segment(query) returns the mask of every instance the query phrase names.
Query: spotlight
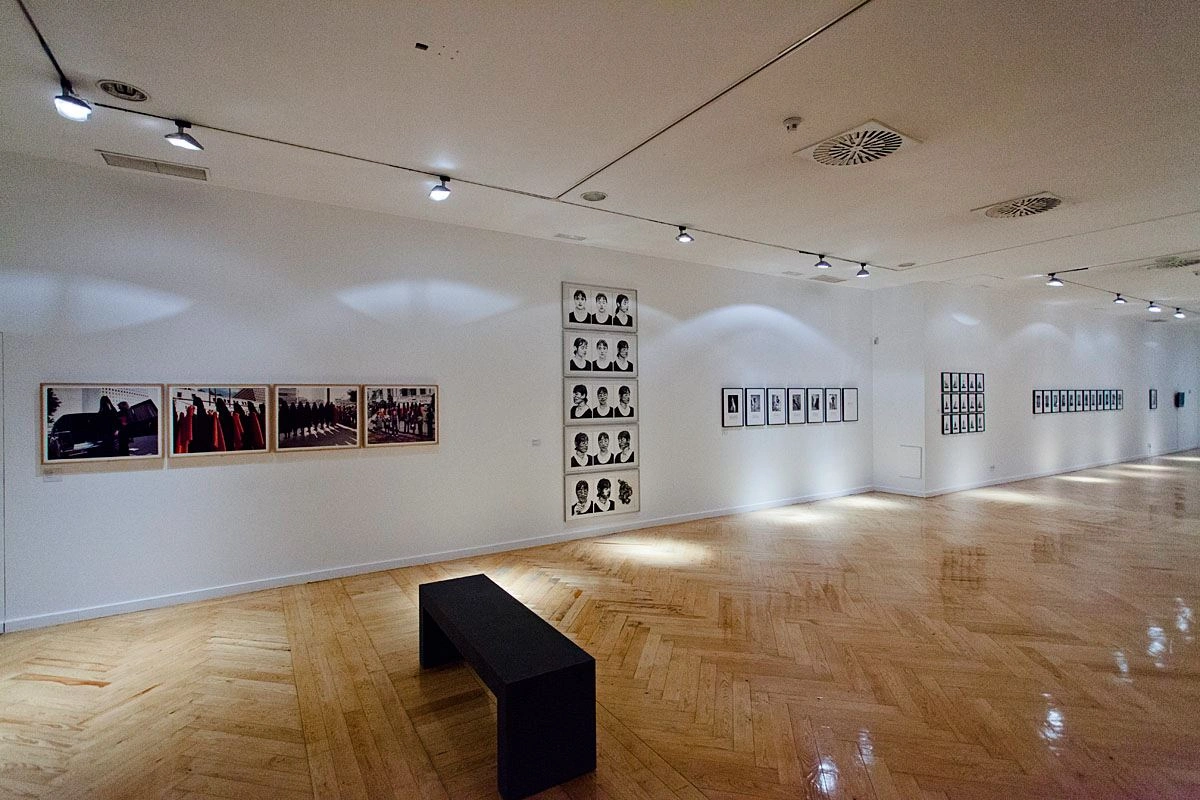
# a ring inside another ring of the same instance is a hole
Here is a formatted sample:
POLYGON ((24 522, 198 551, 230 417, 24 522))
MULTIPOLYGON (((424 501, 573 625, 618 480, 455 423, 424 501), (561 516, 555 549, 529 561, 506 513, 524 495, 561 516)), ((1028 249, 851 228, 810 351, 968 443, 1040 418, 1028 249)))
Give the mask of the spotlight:
POLYGON ((694 241, 694 237, 688 233, 685 226, 678 226, 679 232, 675 238, 679 243, 690 243, 694 241))
POLYGON ((54 102, 57 113, 64 118, 75 121, 87 121, 93 110, 90 104, 74 94, 70 84, 64 81, 61 85, 62 93, 54 98, 54 102))
POLYGON ((202 145, 193 136, 185 131, 191 128, 191 124, 183 120, 174 120, 178 131, 167 134, 164 138, 171 144, 179 148, 195 151, 200 151, 204 149, 202 145))
POLYGON ((856 273, 856 277, 862 278, 869 277, 870 274, 867 268, 867 264, 864 262, 860 264, 860 270, 856 273))
POLYGON ((1163 309, 1152 300, 1147 308, 1147 310, 1152 313, 1160 313, 1163 309))
POLYGON ((451 191, 447 184, 450 179, 446 176, 438 176, 440 182, 431 189, 429 193, 429 198, 436 202, 440 202, 450 197, 451 191))
POLYGON ((1064 285, 1063 281, 1057 278, 1055 273, 1050 273, 1048 281, 1046 283, 1047 286, 1056 287, 1060 287, 1064 285))
POLYGON ((814 266, 818 269, 828 269, 832 266, 825 259, 824 255, 819 255, 819 260, 814 266))
POLYGON ((1181 308, 1177 307, 1175 313, 1173 314, 1174 318, 1183 319, 1187 316, 1182 312, 1181 308))
POLYGON ((1126 299, 1119 293, 1117 293, 1115 298, 1113 301, 1114 304, 1126 304, 1126 299))

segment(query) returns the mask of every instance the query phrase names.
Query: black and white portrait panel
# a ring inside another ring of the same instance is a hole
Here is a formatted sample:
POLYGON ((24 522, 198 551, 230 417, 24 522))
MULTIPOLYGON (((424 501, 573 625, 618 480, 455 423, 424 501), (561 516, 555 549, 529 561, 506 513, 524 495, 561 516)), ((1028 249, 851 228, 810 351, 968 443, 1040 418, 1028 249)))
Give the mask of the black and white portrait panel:
POLYGON ((563 327, 581 329, 615 329, 632 333, 637 331, 637 290, 568 283, 564 282, 562 286, 563 294, 563 327))
POLYGON ((781 425, 786 424, 787 418, 787 400, 785 388, 768 388, 766 400, 767 410, 767 423, 770 425, 781 425))
POLYGON ((808 423, 819 423, 824 422, 824 390, 820 388, 808 388, 806 391, 806 403, 807 413, 806 417, 808 423))
POLYGON ((567 378, 564 382, 564 420, 567 425, 613 422, 617 424, 637 421, 638 396, 637 391, 638 384, 637 380, 579 379, 567 378))
POLYGON ((567 475, 564 482, 565 520, 590 520, 603 515, 636 512, 640 510, 639 470, 630 469, 567 475))
POLYGON ((842 420, 840 398, 841 400, 841 391, 837 388, 827 388, 825 391, 825 418, 826 422, 839 422, 842 420))
POLYGON ((742 427, 745 423, 745 418, 743 405, 744 391, 741 387, 724 387, 721 391, 722 427, 742 427))
POLYGON ((635 335, 616 330, 609 332, 579 331, 564 331, 564 376, 603 376, 609 373, 633 378, 637 376, 637 339, 635 335))
POLYGON ((600 426, 565 427, 564 432, 564 457, 565 471, 571 473, 620 468, 635 468, 640 465, 638 431, 637 424, 608 424, 600 426))
POLYGON ((802 388, 787 388, 787 406, 788 410, 787 419, 788 424, 804 424, 806 420, 805 397, 805 390, 802 388))

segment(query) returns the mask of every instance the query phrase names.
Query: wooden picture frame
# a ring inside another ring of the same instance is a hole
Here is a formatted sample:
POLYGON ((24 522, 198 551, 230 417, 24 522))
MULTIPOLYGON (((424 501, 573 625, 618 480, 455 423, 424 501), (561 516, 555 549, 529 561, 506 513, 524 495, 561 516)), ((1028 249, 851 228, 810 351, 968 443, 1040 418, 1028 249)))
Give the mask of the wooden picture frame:
POLYGON ((634 424, 623 424, 610 420, 606 425, 564 427, 564 472, 568 474, 620 469, 638 469, 640 465, 640 447, 638 426, 634 424))
POLYGON ((325 450, 345 450, 359 448, 362 442, 359 406, 362 385, 290 383, 272 385, 275 408, 273 432, 273 447, 276 452, 290 453, 325 450))
POLYGON ((638 376, 637 336, 617 329, 606 331, 565 330, 563 334, 564 376, 581 377, 604 377, 610 375, 632 379, 638 376))
POLYGON ((585 284, 562 282, 562 315, 564 328, 586 330, 612 330, 636 333, 638 318, 637 290, 585 284), (625 305, 625 312, 620 308, 625 305))
POLYGON ((564 425, 623 423, 637 422, 639 402, 637 379, 582 379, 566 378, 564 382, 564 425))
POLYGON ((629 469, 566 475, 564 479, 564 496, 565 500, 564 517, 566 521, 594 520, 599 517, 640 511, 640 493, 639 470, 629 469))
POLYGON ((172 458, 264 454, 270 452, 272 415, 272 407, 269 384, 240 385, 210 382, 199 385, 168 385, 166 391, 167 454, 172 458))
POLYGON ((435 384, 392 384, 388 385, 363 385, 361 397, 366 401, 366 412, 364 416, 364 446, 368 448, 439 445, 440 423, 440 397, 439 386, 435 384))
POLYGON ((46 382, 39 385, 40 439, 40 462, 42 466, 60 466, 83 463, 144 461, 164 458, 163 421, 160 411, 163 405, 163 384, 135 382, 80 383, 62 382, 46 382))

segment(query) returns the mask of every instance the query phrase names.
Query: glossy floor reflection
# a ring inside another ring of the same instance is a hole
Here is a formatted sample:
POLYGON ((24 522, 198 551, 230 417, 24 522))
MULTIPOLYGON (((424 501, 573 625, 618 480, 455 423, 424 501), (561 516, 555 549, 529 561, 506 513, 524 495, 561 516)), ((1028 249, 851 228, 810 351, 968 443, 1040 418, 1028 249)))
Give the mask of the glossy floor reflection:
POLYGON ((417 664, 417 584, 482 570, 598 658, 598 772, 541 794, 542 798, 858 798, 1200 798, 1200 668, 1195 609, 1200 593, 1200 453, 1194 452, 927 499, 866 495, 319 583, 0 637, 0 797, 467 798, 495 796, 494 701, 467 667, 421 671, 417 664))

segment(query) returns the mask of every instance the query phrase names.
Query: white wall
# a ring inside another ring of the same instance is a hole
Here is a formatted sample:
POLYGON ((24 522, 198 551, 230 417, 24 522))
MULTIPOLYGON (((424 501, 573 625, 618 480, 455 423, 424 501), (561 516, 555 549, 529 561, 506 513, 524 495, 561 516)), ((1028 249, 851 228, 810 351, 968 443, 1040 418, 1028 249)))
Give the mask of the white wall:
POLYGON ((12 629, 456 553, 855 491, 872 484, 871 373, 868 293, 288 200, 119 171, 0 156, 0 329, 5 331, 4 383, 7 622, 12 629), (219 382, 436 382, 442 387, 441 446, 274 456, 121 469, 93 465, 46 474, 38 466, 38 386, 41 381, 219 382), (562 522, 561 280, 637 288, 640 302, 641 513, 604 519, 605 529, 562 522), (730 430, 719 427, 719 391, 722 386, 860 386, 862 423, 730 430))
POLYGON ((876 487, 889 491, 919 495, 925 490, 926 426, 924 391, 926 377, 925 340, 926 293, 923 283, 887 291, 874 291, 872 304, 874 343, 872 351, 874 406, 876 412, 873 416, 874 478, 876 487))

